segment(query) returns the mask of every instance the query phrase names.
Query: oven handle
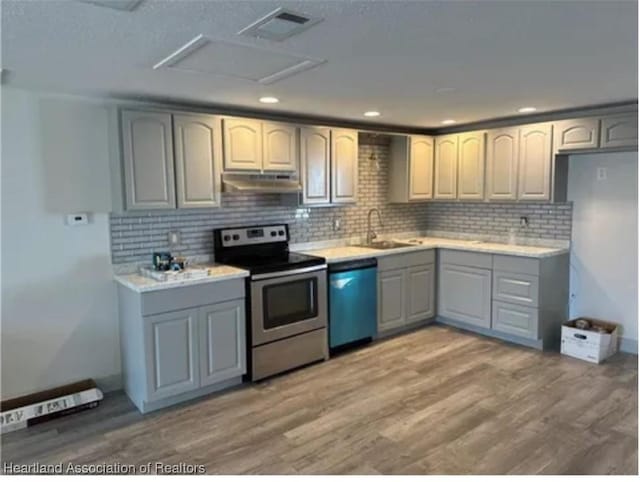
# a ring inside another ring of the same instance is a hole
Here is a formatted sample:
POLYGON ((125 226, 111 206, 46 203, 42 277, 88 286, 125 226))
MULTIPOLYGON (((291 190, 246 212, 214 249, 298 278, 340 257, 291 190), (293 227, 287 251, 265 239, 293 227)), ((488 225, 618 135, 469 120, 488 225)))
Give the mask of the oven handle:
POLYGON ((262 280, 280 277, 300 274, 323 270, 327 270, 327 263, 322 265, 317 265, 309 267, 296 269, 255 275, 251 276, 251 280, 262 280))

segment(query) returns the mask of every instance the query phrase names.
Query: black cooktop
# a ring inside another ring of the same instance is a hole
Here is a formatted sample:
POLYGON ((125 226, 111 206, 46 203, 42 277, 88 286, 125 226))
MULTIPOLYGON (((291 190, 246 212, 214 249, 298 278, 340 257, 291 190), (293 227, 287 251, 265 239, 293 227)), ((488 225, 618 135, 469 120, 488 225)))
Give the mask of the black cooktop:
POLYGON ((248 270, 252 275, 284 271, 313 266, 321 265, 326 263, 325 258, 294 252, 283 252, 277 254, 271 253, 267 255, 256 254, 252 255, 237 256, 235 259, 225 261, 225 263, 248 270))

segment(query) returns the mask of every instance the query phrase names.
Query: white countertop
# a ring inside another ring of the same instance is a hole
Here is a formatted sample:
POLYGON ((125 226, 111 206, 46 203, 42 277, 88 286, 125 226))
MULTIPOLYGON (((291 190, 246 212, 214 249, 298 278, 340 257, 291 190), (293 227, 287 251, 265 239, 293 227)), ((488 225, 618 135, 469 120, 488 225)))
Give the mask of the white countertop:
POLYGON ((568 247, 548 247, 521 245, 513 245, 491 242, 430 237, 414 237, 409 239, 400 239, 396 238, 392 240, 403 243, 411 243, 411 246, 383 250, 357 246, 319 247, 315 249, 307 245, 307 249, 302 250, 303 253, 325 257, 329 263, 333 263, 352 260, 398 254, 425 249, 433 249, 437 248, 506 255, 518 256, 534 258, 545 258, 570 252, 568 247))
POLYGON ((194 285, 248 277, 250 272, 239 268, 220 264, 213 264, 206 266, 209 270, 209 275, 205 277, 181 279, 166 281, 159 281, 137 274, 123 274, 114 276, 115 281, 126 287, 139 293, 194 285))

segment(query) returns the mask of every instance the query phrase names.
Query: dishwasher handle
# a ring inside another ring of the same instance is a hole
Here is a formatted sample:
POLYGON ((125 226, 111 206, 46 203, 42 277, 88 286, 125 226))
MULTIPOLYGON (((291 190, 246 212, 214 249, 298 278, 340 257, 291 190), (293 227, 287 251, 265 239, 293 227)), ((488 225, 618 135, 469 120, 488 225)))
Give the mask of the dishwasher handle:
POLYGON ((341 272, 373 268, 377 267, 377 258, 367 258, 356 260, 341 262, 330 264, 328 268, 329 273, 337 273, 341 272))

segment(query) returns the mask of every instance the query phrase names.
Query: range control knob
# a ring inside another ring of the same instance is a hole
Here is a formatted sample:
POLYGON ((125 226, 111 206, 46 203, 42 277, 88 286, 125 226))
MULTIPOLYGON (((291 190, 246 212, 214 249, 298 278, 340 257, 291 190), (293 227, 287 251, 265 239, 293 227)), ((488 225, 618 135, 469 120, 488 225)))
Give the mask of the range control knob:
POLYGON ((278 233, 281 237, 282 236, 285 234, 283 230, 279 230, 278 233))
POLYGON ((270 234, 272 237, 276 236, 277 232, 276 234, 276 231, 271 231, 270 234))
POLYGON ((223 240, 225 241, 229 241, 231 238, 231 236, 229 235, 224 235, 223 240))
POLYGON ((238 234, 234 234, 233 236, 233 240, 237 240, 236 241, 240 239, 239 235, 238 234))

